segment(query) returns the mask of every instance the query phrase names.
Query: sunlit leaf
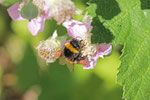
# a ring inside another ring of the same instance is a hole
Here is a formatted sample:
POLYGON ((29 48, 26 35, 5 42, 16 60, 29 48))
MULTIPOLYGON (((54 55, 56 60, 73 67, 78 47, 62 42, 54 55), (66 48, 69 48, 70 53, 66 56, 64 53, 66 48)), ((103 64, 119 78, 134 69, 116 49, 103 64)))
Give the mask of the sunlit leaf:
MULTIPOLYGON (((96 5, 97 9, 95 10, 96 14, 96 16, 98 19, 99 23, 102 23, 106 29, 109 29, 112 34, 113 34, 114 38, 112 42, 116 44, 120 44, 124 45, 123 53, 121 57, 121 65, 119 69, 118 77, 118 82, 122 84, 124 88, 124 93, 123 97, 128 100, 148 100, 150 97, 150 84, 149 86, 150 78, 150 51, 150 44, 149 46, 150 40, 150 20, 148 11, 144 12, 142 11, 141 6, 141 1, 146 3, 146 0, 115 0, 98 0, 91 0, 90 5, 96 5)), ((99 39, 98 35, 101 33, 95 32, 92 34, 97 35, 97 38, 93 39, 94 42, 98 40, 99 39)), ((106 32, 102 33, 102 37, 104 37, 106 32)), ((95 23, 97 22, 92 22, 95 23)), ((97 26, 98 28, 98 23, 97 26)))

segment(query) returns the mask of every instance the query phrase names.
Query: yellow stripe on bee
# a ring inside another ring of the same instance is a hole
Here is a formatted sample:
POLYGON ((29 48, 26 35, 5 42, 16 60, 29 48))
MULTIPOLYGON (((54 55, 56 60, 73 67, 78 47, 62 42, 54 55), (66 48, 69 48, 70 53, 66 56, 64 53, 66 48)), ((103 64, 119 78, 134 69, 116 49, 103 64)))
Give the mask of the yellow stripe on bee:
POLYGON ((70 51, 74 53, 78 53, 78 52, 70 43, 66 43, 65 46, 66 48, 70 50, 70 51))

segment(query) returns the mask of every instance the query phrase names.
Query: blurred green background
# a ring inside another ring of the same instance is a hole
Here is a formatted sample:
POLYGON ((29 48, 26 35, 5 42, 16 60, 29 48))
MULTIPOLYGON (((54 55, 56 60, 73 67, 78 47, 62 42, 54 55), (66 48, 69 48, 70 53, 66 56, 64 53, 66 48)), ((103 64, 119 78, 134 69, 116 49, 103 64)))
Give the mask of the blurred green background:
MULTIPOLYGON (((37 52, 35 48, 39 43, 41 41, 46 39, 51 36, 51 35, 56 28, 60 36, 66 34, 65 28, 61 26, 58 26, 54 20, 50 20, 46 21, 45 30, 37 36, 35 37, 30 34, 27 28, 28 21, 12 21, 7 12, 7 8, 8 8, 7 4, 0 4, 0 100, 122 100, 122 87, 117 84, 116 81, 117 69, 120 64, 119 56, 120 58, 120 52, 121 46, 114 46, 112 53, 108 56, 103 59, 100 59, 94 69, 88 70, 83 70, 82 66, 76 64, 74 72, 70 72, 66 66, 59 65, 57 60, 55 63, 46 65, 45 61, 44 61, 37 56, 37 52)), ((86 12, 86 4, 87 0, 74 0, 75 4, 76 4, 77 8, 81 9, 86 12)), ((73 18, 77 20, 82 20, 83 15, 77 15, 73 18)))

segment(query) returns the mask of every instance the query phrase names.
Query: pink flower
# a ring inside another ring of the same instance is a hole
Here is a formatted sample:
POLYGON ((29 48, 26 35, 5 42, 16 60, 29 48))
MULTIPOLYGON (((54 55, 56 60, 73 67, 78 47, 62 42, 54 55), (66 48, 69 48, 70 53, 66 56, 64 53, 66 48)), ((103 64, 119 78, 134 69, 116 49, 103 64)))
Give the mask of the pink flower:
POLYGON ((103 57, 111 53, 112 49, 112 46, 109 44, 104 44, 106 43, 102 44, 97 44, 96 47, 97 47, 97 51, 92 55, 92 59, 90 60, 86 59, 87 64, 82 68, 85 69, 93 69, 96 64, 98 59, 100 58, 98 57, 105 58, 103 57))
MULTIPOLYGON (((36 5, 39 11, 39 15, 35 18, 31 20, 28 24, 29 31, 30 31, 33 36, 36 36, 38 33, 43 31, 44 29, 45 22, 46 18, 48 18, 47 14, 49 10, 46 4, 44 3, 47 3, 43 0, 33 0, 33 4, 36 5), (42 6, 38 4, 45 4, 44 5, 44 6, 42 5, 42 6)), ((14 20, 25 20, 25 19, 21 17, 21 12, 20 14, 21 8, 25 3, 26 2, 19 2, 17 3, 16 3, 9 8, 7 10, 10 17, 14 20)))
MULTIPOLYGON (((60 24, 65 21, 71 20, 73 16, 75 13, 75 7, 74 3, 70 0, 65 0, 65 3, 64 0, 33 0, 33 4, 38 8, 39 13, 37 17, 31 20, 28 24, 29 31, 30 31, 32 35, 36 36, 39 32, 43 32, 45 23, 45 20, 48 19, 52 18, 56 20, 58 25, 59 24, 60 24)), ((20 13, 22 8, 24 8, 22 7, 30 1, 28 0, 22 0, 25 2, 20 2, 16 3, 6 10, 8 10, 8 12, 9 16, 14 20, 24 20, 26 19, 22 18, 21 13, 20 13)))
POLYGON ((61 42, 58 38, 57 31, 55 31, 52 36, 52 37, 46 40, 40 42, 40 43, 36 48, 38 52, 38 56, 39 56, 43 59, 48 63, 52 63, 53 62, 57 60, 55 59, 57 59, 55 55, 57 52, 57 51, 61 49, 61 42))
POLYGON ((9 8, 7 10, 10 17, 14 20, 24 20, 24 18, 22 18, 19 10, 19 6, 21 3, 22 2, 17 2, 19 3, 16 3, 9 8))
POLYGON ((63 23, 63 27, 64 25, 67 29, 69 37, 70 35, 72 38, 76 38, 85 36, 88 31, 91 31, 92 27, 93 26, 88 25, 90 24, 90 22, 88 23, 84 23, 74 20, 70 21, 67 21, 63 23))
POLYGON ((88 57, 84 60, 86 60, 86 65, 84 65, 83 69, 93 69, 96 64, 98 59, 100 58, 98 57, 105 58, 103 57, 111 53, 112 49, 112 45, 110 44, 102 43, 104 44, 91 44, 91 32, 92 28, 91 23, 91 19, 89 16, 87 19, 87 23, 83 23, 78 21, 73 20, 71 21, 64 22, 63 25, 64 26, 67 28, 68 34, 70 36, 75 39, 82 40, 82 43, 84 46, 81 51, 81 55, 84 57, 88 57))

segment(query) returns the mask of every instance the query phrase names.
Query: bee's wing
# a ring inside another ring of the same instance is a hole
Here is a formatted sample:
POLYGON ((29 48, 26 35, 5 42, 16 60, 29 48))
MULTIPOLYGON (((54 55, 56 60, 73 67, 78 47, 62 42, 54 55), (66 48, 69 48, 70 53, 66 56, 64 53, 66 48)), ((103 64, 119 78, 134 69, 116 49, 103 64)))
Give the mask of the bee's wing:
POLYGON ((63 56, 59 58, 59 64, 64 65, 66 64, 69 70, 72 72, 74 71, 74 64, 68 63, 63 56))
POLYGON ((65 58, 62 56, 59 58, 59 64, 64 65, 66 64, 65 58))
POLYGON ((72 73, 74 70, 74 64, 68 63, 66 63, 67 66, 72 73))

